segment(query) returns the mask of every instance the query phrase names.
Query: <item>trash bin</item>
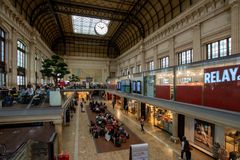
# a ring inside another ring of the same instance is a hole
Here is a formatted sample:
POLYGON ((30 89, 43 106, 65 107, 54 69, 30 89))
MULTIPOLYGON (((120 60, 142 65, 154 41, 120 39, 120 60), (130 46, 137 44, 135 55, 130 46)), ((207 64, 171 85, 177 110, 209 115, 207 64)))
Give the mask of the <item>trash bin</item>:
POLYGON ((58 160, 69 160, 69 154, 61 154, 58 156, 58 160))

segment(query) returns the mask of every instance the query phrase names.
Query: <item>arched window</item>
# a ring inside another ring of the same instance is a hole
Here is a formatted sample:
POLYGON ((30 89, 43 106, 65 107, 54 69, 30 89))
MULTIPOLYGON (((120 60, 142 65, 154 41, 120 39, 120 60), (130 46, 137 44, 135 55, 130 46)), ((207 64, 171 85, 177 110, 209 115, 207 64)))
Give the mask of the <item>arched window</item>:
POLYGON ((17 68, 18 66, 17 71, 17 85, 19 85, 19 87, 25 86, 26 82, 25 84, 25 64, 26 66, 25 62, 26 52, 26 47, 22 42, 18 40, 17 43, 17 68))
POLYGON ((0 86, 4 86, 6 85, 5 81, 6 83, 6 79, 5 64, 5 56, 6 52, 5 47, 5 37, 6 35, 3 29, 1 27, 0 30, 0 86))

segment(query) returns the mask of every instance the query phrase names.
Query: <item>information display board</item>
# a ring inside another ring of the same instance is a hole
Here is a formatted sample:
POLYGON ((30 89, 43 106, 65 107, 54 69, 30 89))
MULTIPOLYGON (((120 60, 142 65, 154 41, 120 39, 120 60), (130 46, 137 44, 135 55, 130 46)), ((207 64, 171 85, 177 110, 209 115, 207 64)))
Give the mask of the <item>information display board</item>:
POLYGON ((129 160, 148 160, 148 144, 146 143, 142 143, 144 144, 139 144, 131 145, 130 148, 130 153, 129 160))

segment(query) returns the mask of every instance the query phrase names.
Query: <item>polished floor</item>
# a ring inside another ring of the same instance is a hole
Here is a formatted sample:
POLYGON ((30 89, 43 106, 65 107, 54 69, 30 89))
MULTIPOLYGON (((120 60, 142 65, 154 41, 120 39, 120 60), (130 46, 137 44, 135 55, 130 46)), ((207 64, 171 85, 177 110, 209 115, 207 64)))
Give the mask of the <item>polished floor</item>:
MULTIPOLYGON (((129 149, 118 151, 109 152, 103 153, 97 153, 94 140, 89 133, 89 120, 86 112, 80 112, 80 109, 78 105, 77 111, 72 120, 70 126, 64 127, 63 132, 63 152, 70 154, 70 160, 110 160, 114 159, 119 160, 129 160, 129 149)), ((179 158, 180 152, 180 144, 175 144, 170 141, 170 135, 159 129, 148 124, 145 125, 145 130, 146 130, 145 134, 141 133, 140 128, 139 122, 130 114, 123 111, 116 107, 114 111, 111 107, 108 107, 108 110, 113 114, 144 141, 144 142, 148 143, 149 147, 149 160, 177 160, 181 158, 179 158)), ((192 152, 192 160, 212 160, 212 158, 194 149, 192 152)), ((107 105, 110 106, 110 103, 107 105)))

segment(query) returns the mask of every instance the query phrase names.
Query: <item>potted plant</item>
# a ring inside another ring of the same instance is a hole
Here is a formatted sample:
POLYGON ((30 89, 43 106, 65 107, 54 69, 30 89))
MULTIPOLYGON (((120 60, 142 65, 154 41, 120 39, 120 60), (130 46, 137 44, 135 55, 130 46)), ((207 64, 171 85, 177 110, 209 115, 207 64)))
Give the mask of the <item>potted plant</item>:
MULTIPOLYGON (((79 82, 80 80, 81 79, 77 76, 73 74, 70 76, 69 77, 69 82, 73 82, 74 88, 75 86, 75 82, 79 82)), ((74 89, 76 89, 75 87, 74 89)), ((72 84, 71 83, 71 85, 72 85, 72 84)))
POLYGON ((52 59, 45 59, 42 63, 42 70, 39 72, 41 72, 43 77, 45 77, 52 78, 54 82, 54 91, 50 91, 49 102, 51 107, 52 106, 60 106, 61 104, 61 99, 60 90, 56 90, 56 89, 58 86, 58 80, 59 80, 65 76, 65 75, 70 73, 67 68, 68 66, 64 61, 62 58, 57 55, 54 55, 50 58, 52 59))

